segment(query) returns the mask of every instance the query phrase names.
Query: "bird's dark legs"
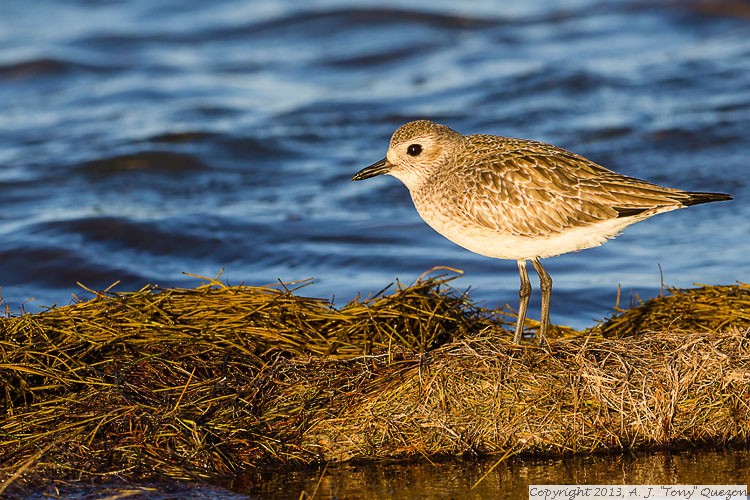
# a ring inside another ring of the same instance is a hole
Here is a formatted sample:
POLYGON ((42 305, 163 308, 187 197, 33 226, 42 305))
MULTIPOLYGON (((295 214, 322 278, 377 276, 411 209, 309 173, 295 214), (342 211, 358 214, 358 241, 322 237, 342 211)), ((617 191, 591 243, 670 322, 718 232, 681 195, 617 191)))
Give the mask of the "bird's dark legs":
POLYGON ((546 335, 549 327, 550 319, 549 311, 552 285, 552 279, 543 267, 539 259, 537 258, 533 258, 532 263, 536 271, 539 276, 542 301, 541 302, 541 309, 539 341, 540 346, 546 340, 546 335))
POLYGON ((526 268, 526 260, 518 260, 517 262, 520 276, 520 285, 519 296, 520 300, 515 334, 514 338, 514 342, 519 343, 521 342, 523 329, 529 301, 529 298, 531 294, 531 286, 526 268))

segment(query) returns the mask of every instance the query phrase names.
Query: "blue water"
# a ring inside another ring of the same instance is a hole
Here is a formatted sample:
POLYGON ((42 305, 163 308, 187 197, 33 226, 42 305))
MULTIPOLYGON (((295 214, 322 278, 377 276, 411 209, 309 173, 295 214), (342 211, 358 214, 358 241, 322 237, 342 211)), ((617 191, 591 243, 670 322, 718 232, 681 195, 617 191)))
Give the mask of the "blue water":
MULTIPOLYGON (((583 327, 610 313, 620 284, 625 305, 635 294, 646 297, 658 294, 661 280, 673 286, 750 281, 750 133, 750 10, 737 2, 598 2, 593 0, 484 2, 440 1, 414 7, 412 2, 250 1, 186 2, 182 0, 86 1, 2 0, 0 8, 0 291, 12 314, 90 297, 76 282, 95 289, 136 290, 147 284, 193 286, 200 282, 182 273, 222 277, 230 283, 262 284, 314 278, 303 294, 335 298, 337 304, 381 289, 396 278, 407 284, 436 264, 463 269, 466 274, 453 284, 490 308, 517 301, 518 277, 515 263, 476 256, 443 239, 418 219, 405 188, 392 177, 351 184, 351 174, 384 155, 391 132, 408 120, 428 117, 466 133, 482 132, 536 139, 558 144, 626 174, 685 189, 729 192, 736 200, 661 215, 633 227, 603 247, 547 260, 554 281, 552 321, 583 327)), ((537 317, 539 299, 535 293, 530 316, 537 317)))

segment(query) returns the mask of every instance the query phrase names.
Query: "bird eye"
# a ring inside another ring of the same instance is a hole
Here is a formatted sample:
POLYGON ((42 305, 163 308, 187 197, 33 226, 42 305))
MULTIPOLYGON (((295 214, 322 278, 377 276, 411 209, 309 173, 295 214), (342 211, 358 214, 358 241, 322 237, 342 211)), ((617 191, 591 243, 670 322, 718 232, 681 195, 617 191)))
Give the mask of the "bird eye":
POLYGON ((418 156, 422 151, 422 146, 419 144, 412 144, 408 146, 407 150, 407 154, 411 156, 418 156))

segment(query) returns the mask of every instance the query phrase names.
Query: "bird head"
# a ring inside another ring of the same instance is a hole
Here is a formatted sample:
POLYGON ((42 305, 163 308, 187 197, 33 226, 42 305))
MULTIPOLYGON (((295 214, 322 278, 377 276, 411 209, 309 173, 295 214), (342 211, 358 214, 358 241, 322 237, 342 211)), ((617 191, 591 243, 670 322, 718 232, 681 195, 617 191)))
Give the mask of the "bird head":
POLYGON ((419 120, 410 122, 398 128, 391 138, 390 145, 385 158, 359 171, 351 180, 358 181, 384 174, 392 175, 403 182, 410 189, 415 188, 428 179, 432 171, 445 162, 447 157, 452 153, 463 139, 462 135, 446 126, 426 120, 419 120))

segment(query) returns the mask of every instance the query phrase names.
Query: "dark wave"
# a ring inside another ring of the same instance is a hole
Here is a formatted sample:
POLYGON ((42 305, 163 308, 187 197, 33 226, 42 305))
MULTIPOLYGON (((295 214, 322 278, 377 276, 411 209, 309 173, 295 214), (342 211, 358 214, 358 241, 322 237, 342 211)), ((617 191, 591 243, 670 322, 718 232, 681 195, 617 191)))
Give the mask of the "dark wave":
POLYGON ((60 77, 77 72, 94 73, 105 73, 117 70, 119 66, 112 66, 96 65, 56 58, 43 57, 35 59, 21 61, 9 64, 0 65, 0 80, 12 81, 43 77, 60 77))
POLYGON ((147 275, 134 272, 125 265, 119 265, 115 262, 104 259, 93 261, 80 251, 56 244, 52 241, 46 244, 27 241, 22 245, 0 246, 0 261, 2 261, 2 283, 4 287, 15 286, 37 287, 40 291, 52 289, 65 290, 75 290, 77 282, 87 282, 102 288, 119 280, 132 284, 137 283, 143 284, 148 281, 147 275))
POLYGON ((255 24, 247 28, 253 33, 277 33, 281 29, 287 30, 292 29, 314 34, 329 34, 331 28, 354 30, 362 28, 370 29, 375 26, 381 25, 389 28, 399 25, 414 24, 446 29, 483 29, 504 24, 507 20, 495 17, 484 17, 423 10, 395 8, 379 8, 365 9, 352 8, 348 9, 337 9, 302 11, 289 15, 255 24))
POLYGON ((438 47, 437 43, 418 43, 403 47, 399 47, 392 49, 384 49, 374 52, 353 55, 342 57, 334 57, 320 62, 325 66, 345 68, 365 68, 380 65, 396 63, 411 59, 418 59, 422 57, 427 53, 438 47))
POLYGON ((73 170, 85 175, 96 176, 102 176, 139 171, 158 172, 177 172, 198 171, 206 169, 206 165, 194 156, 166 151, 144 151, 107 158, 92 160, 79 165, 73 170))

